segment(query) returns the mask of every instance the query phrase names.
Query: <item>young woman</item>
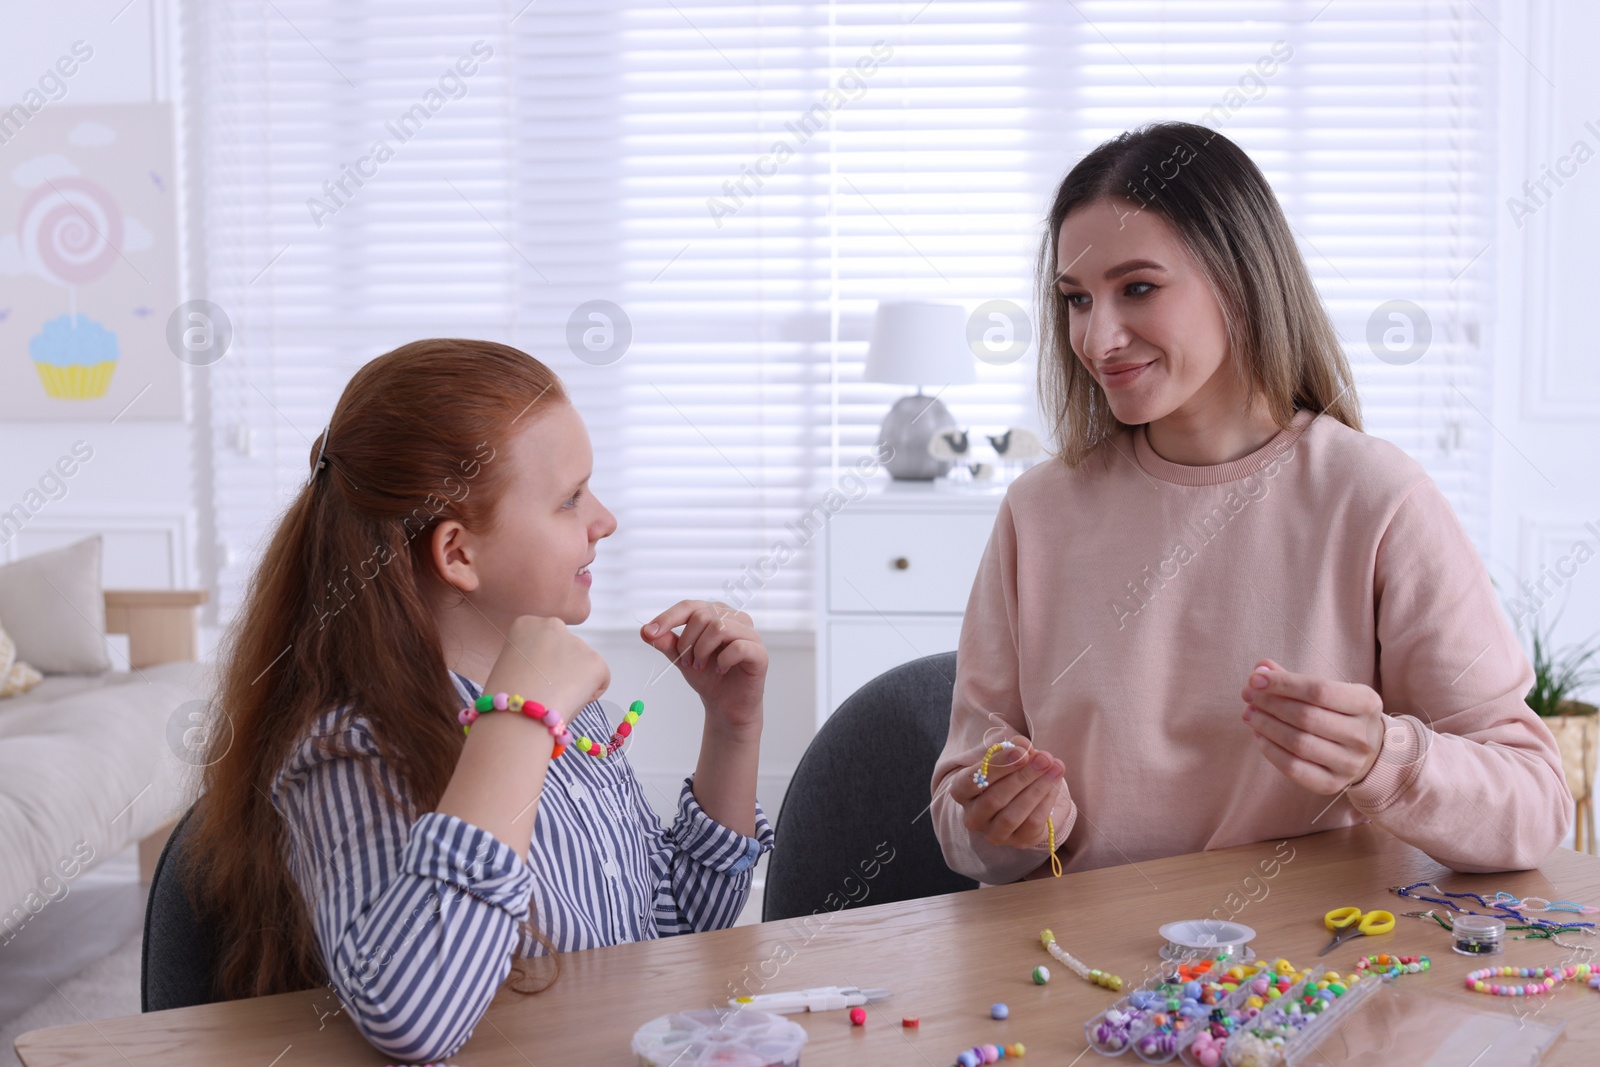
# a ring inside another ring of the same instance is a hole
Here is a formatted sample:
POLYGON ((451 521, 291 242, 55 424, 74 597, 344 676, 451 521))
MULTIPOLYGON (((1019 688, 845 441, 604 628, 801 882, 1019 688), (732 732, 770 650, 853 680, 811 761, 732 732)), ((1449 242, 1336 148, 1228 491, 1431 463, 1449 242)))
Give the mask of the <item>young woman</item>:
POLYGON ((630 733, 596 702, 610 682, 607 664, 568 628, 589 615, 590 564, 617 522, 588 488, 593 456, 583 423, 550 370, 519 351, 486 341, 436 340, 411 343, 364 365, 350 381, 313 453, 311 476, 274 532, 233 632, 218 703, 225 720, 207 766, 192 847, 200 900, 219 930, 220 998, 259 995, 329 984, 367 1040, 392 1058, 440 1061, 463 1045, 508 972, 525 957, 731 926, 748 897, 753 866, 773 837, 754 796, 767 655, 748 616, 703 600, 678 602, 641 628, 641 638, 667 656, 703 700, 706 716, 698 768, 683 786, 673 827, 663 831, 621 751, 598 758, 583 750, 630 733), (464 732, 462 710, 482 694, 524 698, 546 708, 486 710, 464 732))
POLYGON ((1224 136, 1194 124, 1160 123, 1106 141, 1071 170, 1056 193, 1040 258, 1040 393, 1061 451, 1016 481, 1003 502, 964 616, 948 743, 933 773, 935 827, 951 868, 990 884, 1049 872, 1051 835, 1066 870, 1081 870, 1373 822, 1458 871, 1536 867, 1564 837, 1572 811, 1553 737, 1523 702, 1533 674, 1498 604, 1485 568, 1437 485, 1397 446, 1363 434, 1350 370, 1269 185, 1247 156, 1224 136), (994 752, 984 786, 974 779, 989 746, 1008 739, 1017 747, 994 752))

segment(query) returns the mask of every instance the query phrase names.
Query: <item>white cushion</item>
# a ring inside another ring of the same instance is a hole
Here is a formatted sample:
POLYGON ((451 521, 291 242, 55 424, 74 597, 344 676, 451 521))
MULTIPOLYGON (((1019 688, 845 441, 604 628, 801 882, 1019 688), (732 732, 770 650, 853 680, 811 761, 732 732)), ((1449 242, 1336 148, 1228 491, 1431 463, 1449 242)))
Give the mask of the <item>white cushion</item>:
POLYGON ((0 617, 7 620, 18 658, 45 674, 93 674, 109 671, 111 664, 106 650, 104 598, 101 581, 102 538, 96 535, 63 548, 34 555, 0 567, 0 617))

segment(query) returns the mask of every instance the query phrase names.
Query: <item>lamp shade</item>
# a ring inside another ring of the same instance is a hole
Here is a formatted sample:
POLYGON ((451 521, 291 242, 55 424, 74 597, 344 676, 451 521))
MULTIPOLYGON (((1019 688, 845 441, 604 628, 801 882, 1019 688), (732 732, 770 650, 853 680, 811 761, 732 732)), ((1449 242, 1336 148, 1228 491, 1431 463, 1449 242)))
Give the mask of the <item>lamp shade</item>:
POLYGON ((973 353, 966 340, 967 313, 961 305, 923 302, 883 302, 877 307, 864 374, 866 381, 920 386, 966 384, 976 381, 973 353))

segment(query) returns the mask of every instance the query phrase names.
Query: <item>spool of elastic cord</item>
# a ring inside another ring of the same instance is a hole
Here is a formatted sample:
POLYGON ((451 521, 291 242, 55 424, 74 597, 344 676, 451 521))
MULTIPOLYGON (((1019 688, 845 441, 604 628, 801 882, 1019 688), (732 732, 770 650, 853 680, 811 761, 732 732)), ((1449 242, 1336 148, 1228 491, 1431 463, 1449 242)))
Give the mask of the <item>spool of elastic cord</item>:
POLYGON ((1456 915, 1453 921, 1452 947, 1457 953, 1473 956, 1493 955, 1502 952, 1506 926, 1505 921, 1493 917, 1469 914, 1456 915))
POLYGON ((799 1025, 781 1016, 749 1009, 700 1009, 661 1016, 640 1027, 633 1036, 632 1047, 640 1067, 798 1067, 807 1032, 799 1025))
POLYGON ((1174 921, 1160 927, 1158 933, 1166 942, 1159 952, 1161 957, 1170 962, 1179 962, 1199 956, 1214 957, 1226 954, 1236 961, 1245 961, 1255 957, 1248 944, 1257 934, 1252 928, 1236 923, 1211 919, 1174 921))

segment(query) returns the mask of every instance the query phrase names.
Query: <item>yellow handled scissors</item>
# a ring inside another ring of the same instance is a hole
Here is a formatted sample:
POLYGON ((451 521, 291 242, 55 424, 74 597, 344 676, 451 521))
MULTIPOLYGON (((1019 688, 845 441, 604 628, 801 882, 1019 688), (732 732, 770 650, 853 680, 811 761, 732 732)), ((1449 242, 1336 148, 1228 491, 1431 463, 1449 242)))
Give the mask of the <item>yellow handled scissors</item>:
POLYGON ((1345 941, 1357 936, 1385 934, 1392 931, 1395 926, 1395 916, 1388 911, 1376 910, 1364 914, 1357 907, 1341 907, 1328 912, 1325 917, 1325 927, 1336 934, 1318 955, 1324 955, 1345 941))

